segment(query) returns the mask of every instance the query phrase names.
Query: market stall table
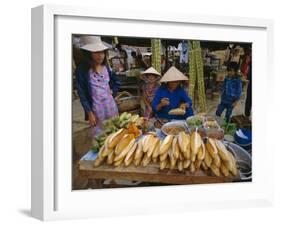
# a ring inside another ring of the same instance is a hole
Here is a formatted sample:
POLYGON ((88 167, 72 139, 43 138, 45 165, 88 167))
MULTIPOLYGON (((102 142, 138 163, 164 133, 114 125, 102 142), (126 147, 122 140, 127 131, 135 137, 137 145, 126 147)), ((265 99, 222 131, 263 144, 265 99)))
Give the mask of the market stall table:
POLYGON ((128 167, 122 166, 115 167, 110 165, 104 164, 98 167, 93 167, 93 160, 84 160, 88 158, 82 158, 79 162, 79 172, 81 176, 90 180, 94 180, 94 184, 99 188, 102 188, 102 181, 105 179, 126 180, 148 182, 154 183, 173 184, 195 184, 218 183, 240 181, 240 177, 226 177, 222 176, 218 177, 211 174, 207 175, 202 170, 198 170, 192 174, 188 171, 182 171, 166 169, 162 170, 159 169, 159 165, 155 163, 152 163, 145 167, 140 166, 136 167, 132 164, 128 167))

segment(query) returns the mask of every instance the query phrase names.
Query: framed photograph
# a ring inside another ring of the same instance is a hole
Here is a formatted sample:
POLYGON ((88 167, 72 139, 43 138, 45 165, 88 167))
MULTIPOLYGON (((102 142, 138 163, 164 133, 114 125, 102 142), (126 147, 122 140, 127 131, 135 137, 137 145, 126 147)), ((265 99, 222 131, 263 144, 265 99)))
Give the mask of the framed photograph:
POLYGON ((65 6, 44 5, 32 9, 32 216, 42 220, 49 220, 152 213, 185 211, 197 209, 236 208, 271 205, 273 201, 272 157, 273 151, 266 122, 268 118, 267 108, 271 103, 272 66, 273 48, 272 43, 273 21, 263 19, 186 15, 169 12, 141 12, 104 10, 65 6))

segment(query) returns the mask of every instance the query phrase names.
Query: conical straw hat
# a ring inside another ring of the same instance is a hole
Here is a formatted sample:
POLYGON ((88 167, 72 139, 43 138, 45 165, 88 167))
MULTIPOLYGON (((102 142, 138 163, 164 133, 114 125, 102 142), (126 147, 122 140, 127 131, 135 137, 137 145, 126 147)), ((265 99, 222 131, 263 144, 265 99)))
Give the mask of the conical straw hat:
POLYGON ((157 70, 152 67, 149 68, 140 74, 143 74, 141 75, 150 74, 154 74, 160 76, 162 75, 157 71, 157 70))
POLYGON ((140 74, 140 79, 145 80, 143 81, 147 81, 146 75, 151 74, 158 76, 155 78, 155 82, 156 81, 160 80, 161 76, 161 75, 157 70, 152 67, 149 68, 145 71, 140 74))
POLYGON ((170 67, 168 71, 164 74, 160 81, 160 82, 164 82, 181 81, 187 81, 188 79, 183 73, 179 71, 176 67, 172 66, 173 67, 170 67))

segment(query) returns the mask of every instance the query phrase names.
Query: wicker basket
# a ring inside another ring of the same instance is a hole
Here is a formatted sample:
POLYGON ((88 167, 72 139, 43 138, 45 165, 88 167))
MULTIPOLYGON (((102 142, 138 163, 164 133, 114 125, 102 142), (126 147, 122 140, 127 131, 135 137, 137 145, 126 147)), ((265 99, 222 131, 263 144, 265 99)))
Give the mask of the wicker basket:
POLYGON ((250 125, 252 124, 250 119, 243 115, 236 115, 231 118, 231 122, 235 123, 236 124, 238 128, 242 128, 251 129, 252 126, 250 125))
POLYGON ((140 108, 140 97, 138 96, 134 96, 128 92, 127 91, 123 91, 125 92, 122 92, 114 98, 116 102, 118 107, 119 113, 132 111, 140 108))

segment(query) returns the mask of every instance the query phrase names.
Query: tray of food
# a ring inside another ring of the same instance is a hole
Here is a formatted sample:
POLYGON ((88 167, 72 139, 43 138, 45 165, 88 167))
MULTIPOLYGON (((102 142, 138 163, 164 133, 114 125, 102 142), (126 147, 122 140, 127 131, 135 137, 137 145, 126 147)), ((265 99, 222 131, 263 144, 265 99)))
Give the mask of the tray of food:
POLYGON ((193 130, 194 128, 198 128, 203 127, 203 125, 205 121, 204 117, 202 116, 198 116, 194 115, 196 116, 191 116, 186 119, 186 125, 189 129, 193 130))
POLYGON ((188 132, 188 130, 184 122, 185 121, 172 121, 167 123, 166 123, 161 127, 161 131, 166 135, 177 135, 181 132, 188 132))

